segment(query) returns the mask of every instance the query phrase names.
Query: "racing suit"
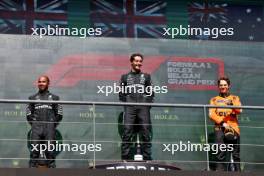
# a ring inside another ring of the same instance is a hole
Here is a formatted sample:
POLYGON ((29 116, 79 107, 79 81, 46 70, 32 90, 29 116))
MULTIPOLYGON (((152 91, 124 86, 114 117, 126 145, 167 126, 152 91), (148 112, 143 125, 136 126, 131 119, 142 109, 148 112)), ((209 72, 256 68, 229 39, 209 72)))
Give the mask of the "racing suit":
MULTIPOLYGON (((30 103, 27 108, 27 119, 31 126, 32 133, 31 136, 31 147, 36 146, 37 146, 38 151, 35 149, 31 149, 30 159, 29 164, 30 167, 36 167, 40 163, 38 159, 40 155, 40 143, 45 143, 47 148, 48 146, 48 140, 50 144, 55 144, 55 131, 59 121, 61 121, 63 116, 62 107, 60 104, 46 104, 34 103, 30 103), (43 140, 43 142, 40 141, 43 140)), ((29 97, 29 100, 59 100, 59 96, 57 96, 51 93, 47 90, 43 92, 39 92, 29 97)), ((46 165, 49 167, 56 167, 55 164, 55 151, 50 151, 46 150, 45 152, 46 160, 47 158, 46 165)))
MULTIPOLYGON (((121 156, 123 160, 131 159, 130 154, 130 147, 131 139, 136 128, 138 128, 140 133, 142 142, 141 149, 142 154, 144 160, 151 160, 151 134, 152 130, 150 114, 150 106, 125 106, 124 109, 125 113, 124 114, 124 131, 122 137, 121 156)), ((154 96, 152 84, 150 75, 145 73, 139 72, 132 72, 132 71, 128 73, 121 76, 120 86, 122 87, 122 91, 119 94, 119 99, 124 102, 143 102, 148 103, 153 102, 153 98, 154 96)))
MULTIPOLYGON (((210 108, 209 111, 209 115, 211 119, 215 122, 215 139, 217 144, 233 144, 233 149, 232 153, 233 159, 235 163, 234 165, 235 167, 235 171, 240 171, 240 131, 238 123, 238 116, 242 111, 242 109, 232 109, 214 108, 210 108), (232 133, 232 139, 228 138, 228 133, 232 133), (223 123, 227 123, 229 127, 223 127, 223 123)), ((230 106, 232 105, 237 106, 241 106, 240 98, 238 96, 227 94, 221 94, 218 96, 214 97, 210 100, 210 104, 212 105, 221 106, 230 106)), ((224 163, 226 159, 226 151, 222 151, 220 149, 216 155, 216 159, 219 161, 216 164, 216 170, 225 170, 225 166, 224 163)))

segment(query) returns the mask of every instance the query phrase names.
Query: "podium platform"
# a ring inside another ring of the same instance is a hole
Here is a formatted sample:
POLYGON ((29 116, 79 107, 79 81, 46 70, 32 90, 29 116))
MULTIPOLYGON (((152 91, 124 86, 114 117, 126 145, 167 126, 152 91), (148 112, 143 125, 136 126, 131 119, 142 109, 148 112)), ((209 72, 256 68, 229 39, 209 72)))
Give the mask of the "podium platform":
POLYGON ((11 168, 9 169, 5 168, 1 168, 0 171, 1 175, 6 176, 61 176, 136 176, 190 176, 263 176, 264 174, 263 172, 243 172, 241 173, 229 172, 197 171, 175 171, 169 170, 171 171, 160 171, 128 170, 113 170, 97 169, 81 168, 83 169, 73 168, 62 169, 58 168, 54 169, 42 168, 38 169, 18 168, 11 168))
POLYGON ((96 169, 115 170, 137 170, 154 171, 162 171, 177 170, 181 170, 181 169, 173 165, 168 164, 160 162, 150 161, 119 161, 121 162, 101 163, 95 163, 97 164, 93 167, 90 167, 96 169))

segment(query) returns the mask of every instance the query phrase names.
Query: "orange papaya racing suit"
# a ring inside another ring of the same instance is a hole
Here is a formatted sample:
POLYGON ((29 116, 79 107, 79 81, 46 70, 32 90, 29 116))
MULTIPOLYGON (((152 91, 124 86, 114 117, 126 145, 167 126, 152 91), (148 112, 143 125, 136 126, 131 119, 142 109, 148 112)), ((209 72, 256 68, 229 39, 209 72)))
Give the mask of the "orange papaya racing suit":
MULTIPOLYGON (((242 111, 242 109, 219 108, 210 108, 209 111, 209 118, 215 122, 215 139, 217 144, 225 144, 229 143, 233 144, 233 149, 232 153, 233 159, 235 163, 234 165, 235 167, 235 171, 240 171, 240 131, 238 121, 238 116, 242 111), (227 134, 226 136, 228 130, 233 131, 231 141, 230 139, 227 134)), ((210 105, 223 106, 241 106, 240 98, 237 96, 229 94, 220 95, 217 96, 210 99, 210 105)), ((216 158, 218 161, 216 164, 216 170, 226 170, 225 163, 224 164, 226 157, 226 152, 224 151, 218 151, 217 155, 216 153, 216 158)))
MULTIPOLYGON (((214 121, 216 126, 221 126, 222 123, 226 123, 233 128, 238 135, 240 135, 240 130, 239 128, 237 116, 242 112, 242 109, 233 109, 215 108, 210 108, 209 110, 209 114, 210 118, 214 121)), ((241 106, 240 98, 237 96, 228 94, 230 95, 223 97, 221 95, 214 97, 210 100, 210 105, 223 106, 231 106, 229 105, 237 106, 241 106)))

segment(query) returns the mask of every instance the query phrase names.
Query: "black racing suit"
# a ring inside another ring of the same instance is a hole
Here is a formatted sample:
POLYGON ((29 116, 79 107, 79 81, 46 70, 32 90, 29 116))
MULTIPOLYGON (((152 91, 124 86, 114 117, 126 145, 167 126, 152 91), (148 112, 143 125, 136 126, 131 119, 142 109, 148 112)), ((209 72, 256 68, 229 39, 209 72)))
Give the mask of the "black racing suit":
MULTIPOLYGON (((124 132, 122 136, 122 143, 121 152, 122 152, 121 156, 123 160, 131 159, 130 154, 130 146, 132 137, 136 127, 138 127, 141 137, 143 144, 141 145, 141 149, 143 156, 143 160, 151 160, 151 129, 150 106, 125 106, 124 108, 125 112, 124 117, 124 132)), ((153 98, 154 96, 152 84, 150 75, 145 73, 139 72, 137 73, 132 71, 128 73, 121 76, 120 86, 124 89, 119 93, 119 99, 124 102, 143 102, 148 103, 153 102, 153 98)))
MULTIPOLYGON (((40 144, 44 142, 47 146, 48 144, 48 140, 50 144, 55 144, 55 135, 56 127, 58 124, 58 122, 62 120, 63 115, 62 106, 59 104, 46 104, 34 103, 30 103, 27 108, 27 119, 28 121, 31 125, 32 134, 31 135, 31 147, 32 153, 31 151, 29 166, 32 167, 36 167, 40 163, 38 159, 40 155, 40 144), (33 145, 37 147, 38 151, 35 150, 37 149, 33 149, 33 145), (43 140, 43 142, 40 141, 43 140)), ((59 96, 57 96, 51 93, 47 90, 43 92, 39 92, 29 97, 29 100, 59 100, 59 96)), ((50 151, 46 150, 45 155, 47 159, 46 164, 49 167, 55 167, 55 151, 50 151)))

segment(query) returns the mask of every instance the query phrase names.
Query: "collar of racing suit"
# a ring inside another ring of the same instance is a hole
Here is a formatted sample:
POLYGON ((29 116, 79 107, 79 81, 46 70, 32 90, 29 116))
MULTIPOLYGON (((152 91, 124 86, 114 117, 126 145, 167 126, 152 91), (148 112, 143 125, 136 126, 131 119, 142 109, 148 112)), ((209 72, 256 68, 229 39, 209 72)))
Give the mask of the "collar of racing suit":
POLYGON ((219 96, 225 98, 229 96, 231 94, 229 93, 219 93, 219 96))
POLYGON ((48 90, 40 91, 40 89, 38 93, 42 95, 47 94, 45 93, 49 93, 49 90, 47 89, 48 90))
POLYGON ((129 72, 132 74, 140 74, 141 72, 141 70, 137 72, 132 70, 129 72))

